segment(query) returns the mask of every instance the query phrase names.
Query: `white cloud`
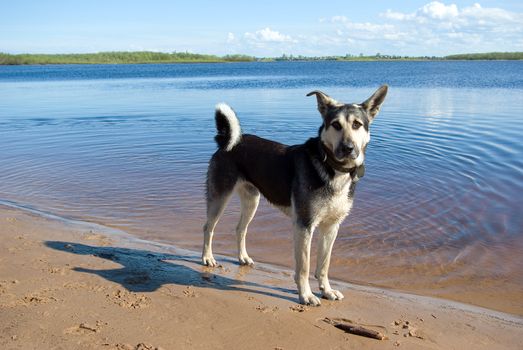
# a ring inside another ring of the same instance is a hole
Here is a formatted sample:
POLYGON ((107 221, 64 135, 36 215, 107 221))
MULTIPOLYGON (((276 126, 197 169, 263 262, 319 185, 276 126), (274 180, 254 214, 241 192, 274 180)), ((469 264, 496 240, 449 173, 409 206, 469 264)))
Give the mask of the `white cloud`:
POLYGON ((415 14, 405 14, 400 12, 396 12, 389 9, 387 9, 386 12, 381 14, 381 16, 389 19, 396 20, 401 20, 399 21, 407 20, 411 19, 415 17, 415 14))
POLYGON ((523 16, 522 14, 510 12, 499 8, 483 8, 478 2, 472 5, 461 9, 455 4, 446 5, 438 1, 433 1, 423 6, 414 12, 408 13, 397 12, 389 9, 379 15, 385 18, 397 21, 424 23, 431 23, 447 24, 448 28, 450 22, 454 26, 467 26, 481 24, 495 24, 506 25, 509 23, 517 23, 522 24, 523 16))
POLYGON ((523 18, 522 14, 513 13, 499 8, 483 8, 479 3, 475 3, 473 6, 464 8, 461 12, 461 15, 466 18, 491 22, 500 23, 504 22, 509 23, 517 23, 518 21, 520 25, 523 18))
POLYGON ((346 28, 353 31, 357 31, 362 32, 376 34, 383 34, 394 30, 396 28, 392 25, 388 24, 375 24, 367 22, 362 23, 348 22, 345 25, 346 28))
POLYGON ((461 8, 454 4, 447 4, 437 1, 432 1, 412 12, 400 12, 390 9, 380 14, 386 23, 393 24, 396 31, 404 34, 398 36, 391 33, 387 34, 386 39, 404 40, 405 46, 411 46, 413 50, 429 52, 433 54, 446 54, 456 52, 503 51, 523 51, 522 41, 523 33, 523 14, 509 11, 499 8, 484 8, 478 3, 461 8))
POLYGON ((290 54, 295 52, 296 44, 300 43, 303 40, 307 40, 307 36, 298 34, 294 37, 280 32, 269 27, 266 27, 252 32, 245 32, 242 34, 237 34, 230 32, 227 35, 226 41, 228 50, 230 52, 246 53, 251 55, 262 56, 278 56, 284 54, 290 54))
POLYGON ((331 22, 334 23, 340 22, 342 23, 346 23, 348 21, 347 17, 343 16, 334 16, 331 18, 331 22))
POLYGON ((458 8, 455 4, 447 5, 437 1, 432 2, 427 4, 418 10, 422 14, 431 18, 438 19, 446 19, 453 18, 458 16, 458 8))
POLYGON ((379 14, 379 21, 355 21, 344 13, 336 14, 330 17, 322 17, 314 24, 308 24, 292 33, 282 33, 269 27, 250 32, 240 33, 228 33, 227 43, 238 52, 247 52, 254 55, 265 56, 287 54, 324 55, 364 54, 387 54, 431 56, 467 52, 508 51, 523 51, 523 13, 512 12, 499 8, 482 7, 478 2, 470 6, 461 7, 453 3, 428 0, 426 4, 411 11, 399 11, 395 9, 389 9, 379 14), (315 31, 306 30, 307 25, 315 31))
POLYGON ((293 39, 288 35, 281 34, 280 32, 272 30, 268 27, 257 31, 253 33, 247 32, 244 34, 244 38, 252 42, 263 43, 272 42, 274 43, 293 42, 293 39))
POLYGON ((388 24, 378 24, 367 22, 353 22, 344 16, 333 16, 330 21, 333 24, 341 26, 336 29, 337 36, 341 36, 352 42, 357 39, 362 40, 374 40, 383 38, 385 36, 392 38, 398 38, 402 34, 398 32, 394 25, 388 24))

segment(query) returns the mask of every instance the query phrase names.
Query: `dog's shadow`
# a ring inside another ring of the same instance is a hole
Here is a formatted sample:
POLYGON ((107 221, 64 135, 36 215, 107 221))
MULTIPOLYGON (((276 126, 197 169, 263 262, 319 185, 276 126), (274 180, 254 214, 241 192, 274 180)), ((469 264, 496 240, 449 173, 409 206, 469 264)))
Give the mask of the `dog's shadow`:
POLYGON ((53 249, 79 255, 90 255, 120 264, 122 268, 97 270, 80 267, 75 267, 72 271, 95 274, 105 279, 119 284, 130 292, 153 292, 165 285, 171 284, 215 289, 227 291, 237 291, 265 295, 290 301, 296 302, 296 291, 284 288, 263 285, 258 283, 240 280, 218 275, 215 270, 203 267, 198 259, 194 256, 161 253, 157 252, 131 248, 100 246, 92 246, 79 243, 56 241, 46 241, 44 245, 53 249), (195 264, 196 268, 190 267, 195 264))

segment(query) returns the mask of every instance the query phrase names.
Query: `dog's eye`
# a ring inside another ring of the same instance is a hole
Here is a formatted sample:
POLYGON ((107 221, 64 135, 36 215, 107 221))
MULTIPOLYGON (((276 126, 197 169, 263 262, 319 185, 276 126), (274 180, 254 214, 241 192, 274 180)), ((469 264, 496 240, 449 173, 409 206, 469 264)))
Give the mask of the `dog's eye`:
POLYGON ((355 120, 352 125, 352 128, 355 130, 359 129, 362 125, 362 123, 358 122, 360 121, 355 120))
POLYGON ((341 130, 342 126, 341 125, 338 121, 334 121, 331 125, 334 129, 339 130, 337 131, 341 130))

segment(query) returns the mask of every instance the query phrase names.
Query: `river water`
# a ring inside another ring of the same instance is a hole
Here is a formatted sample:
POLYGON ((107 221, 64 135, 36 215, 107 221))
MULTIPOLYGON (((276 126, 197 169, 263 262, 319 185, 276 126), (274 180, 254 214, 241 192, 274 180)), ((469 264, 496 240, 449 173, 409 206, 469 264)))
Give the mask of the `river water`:
MULTIPOLYGON (((0 66, 0 201, 11 202, 70 218, 81 219, 123 229, 139 237, 200 251, 205 217, 204 186, 207 161, 215 150, 213 110, 216 102, 227 102, 237 111, 243 130, 287 144, 301 143, 316 134, 321 121, 314 98, 304 97, 309 91, 319 89, 344 103, 362 102, 383 83, 390 84, 389 95, 371 129, 372 139, 367 152, 366 175, 358 184, 354 209, 341 228, 333 253, 331 276, 342 280, 443 297, 523 315, 523 62, 499 61, 479 62, 294 62, 210 64, 0 66)), ((254 260, 292 267, 292 234, 290 220, 263 201, 247 236, 247 247, 254 260)), ((217 229, 214 252, 235 256, 234 230, 239 214, 238 199, 233 199, 217 229)))

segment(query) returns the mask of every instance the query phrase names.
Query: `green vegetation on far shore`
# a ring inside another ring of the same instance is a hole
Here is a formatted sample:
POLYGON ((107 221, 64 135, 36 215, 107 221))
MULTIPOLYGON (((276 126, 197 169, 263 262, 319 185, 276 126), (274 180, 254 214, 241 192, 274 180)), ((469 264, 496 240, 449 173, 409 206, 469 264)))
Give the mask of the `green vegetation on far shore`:
POLYGON ((177 63, 232 62, 244 62, 257 60, 253 57, 244 55, 234 55, 220 56, 179 52, 168 53, 143 51, 137 52, 106 52, 82 54, 12 54, 0 53, 0 65, 26 65, 49 64, 129 64, 152 63, 177 63))
POLYGON ((434 60, 523 60, 523 52, 499 52, 451 55, 442 57, 432 56, 421 56, 417 57, 379 54, 367 56, 361 54, 357 55, 333 56, 323 56, 317 57, 285 55, 278 57, 257 58, 252 56, 242 55, 231 55, 221 56, 180 52, 167 53, 144 51, 137 52, 106 52, 83 54, 14 54, 0 53, 0 65, 27 65, 50 64, 135 64, 158 63, 208 63, 231 62, 247 62, 258 61, 263 62, 284 61, 390 61, 421 60, 425 61, 434 60))
POLYGON ((354 55, 348 54, 344 56, 333 56, 311 57, 304 56, 282 55, 282 57, 258 59, 265 61, 323 61, 327 60, 334 61, 434 61, 457 60, 523 60, 523 52, 493 52, 489 53, 462 54, 450 55, 441 57, 437 56, 412 56, 386 55, 378 53, 374 55, 362 55, 364 54, 354 55))
POLYGON ((418 60, 416 61, 425 60, 444 60, 444 58, 435 56, 423 56, 415 57, 409 56, 389 55, 385 55, 378 53, 374 55, 362 55, 364 54, 355 55, 347 54, 343 56, 322 56, 316 57, 297 55, 299 56, 289 55, 283 55, 279 57, 273 58, 262 58, 257 60, 264 61, 393 61, 418 60))
POLYGON ((445 59, 450 60, 523 60, 523 52, 491 52, 489 53, 484 53, 462 54, 450 55, 445 57, 445 59))

